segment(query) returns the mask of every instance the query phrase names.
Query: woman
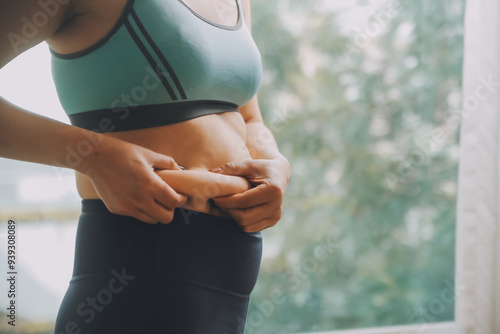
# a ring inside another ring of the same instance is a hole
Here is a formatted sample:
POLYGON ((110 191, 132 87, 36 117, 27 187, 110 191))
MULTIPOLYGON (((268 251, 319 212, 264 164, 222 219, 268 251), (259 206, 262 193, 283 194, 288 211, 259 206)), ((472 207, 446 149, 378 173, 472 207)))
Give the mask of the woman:
POLYGON ((61 102, 71 121, 71 126, 36 115, 0 99, 0 156, 75 169, 78 191, 82 198, 82 212, 78 226, 73 276, 58 315, 55 333, 242 333, 250 294, 257 277, 261 253, 260 231, 276 224, 280 218, 283 196, 290 178, 290 165, 280 153, 270 132, 263 124, 256 96, 261 77, 260 56, 250 34, 249 0, 119 0, 107 1, 85 0, 41 0, 25 2, 1 2, 0 7, 0 67, 27 49, 45 40, 51 48, 53 76, 61 102))

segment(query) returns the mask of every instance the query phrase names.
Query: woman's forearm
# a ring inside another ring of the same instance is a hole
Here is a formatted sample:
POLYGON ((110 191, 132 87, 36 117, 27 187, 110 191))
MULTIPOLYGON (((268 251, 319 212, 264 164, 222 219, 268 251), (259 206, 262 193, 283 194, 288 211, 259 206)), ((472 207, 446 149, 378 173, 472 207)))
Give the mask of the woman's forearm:
POLYGON ((265 124, 259 121, 246 122, 247 135, 246 144, 253 159, 272 159, 279 160, 283 165, 283 170, 287 172, 286 176, 288 180, 290 180, 291 174, 290 166, 288 161, 280 152, 277 144, 270 130, 265 125, 265 124))
POLYGON ((0 97, 0 157, 74 169, 85 174, 87 167, 87 159, 90 155, 95 154, 96 147, 100 145, 104 139, 102 135, 72 126, 32 113, 10 103, 4 99, 0 97))

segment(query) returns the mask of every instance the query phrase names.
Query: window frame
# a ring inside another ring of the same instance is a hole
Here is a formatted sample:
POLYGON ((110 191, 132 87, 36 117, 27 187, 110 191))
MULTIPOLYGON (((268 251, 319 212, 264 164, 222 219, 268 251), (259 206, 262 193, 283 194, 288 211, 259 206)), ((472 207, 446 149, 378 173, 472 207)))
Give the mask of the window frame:
POLYGON ((451 322, 425 323, 411 325, 380 327, 375 327, 359 329, 345 330, 339 330, 319 332, 297 333, 295 334, 456 334, 460 333, 458 323, 455 321, 451 322))

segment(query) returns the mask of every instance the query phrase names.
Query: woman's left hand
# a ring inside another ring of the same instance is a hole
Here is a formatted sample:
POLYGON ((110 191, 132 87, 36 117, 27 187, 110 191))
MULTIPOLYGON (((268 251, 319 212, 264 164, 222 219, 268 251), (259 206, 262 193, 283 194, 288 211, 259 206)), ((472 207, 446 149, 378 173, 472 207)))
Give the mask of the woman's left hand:
POLYGON ((290 166, 286 158, 282 157, 271 159, 259 159, 247 160, 240 162, 231 162, 226 164, 219 169, 210 171, 222 174, 240 176, 244 177, 252 184, 252 188, 242 193, 224 197, 213 198, 216 205, 235 219, 245 232, 257 232, 273 226, 280 220, 282 213, 282 205, 285 192, 291 176, 290 166))

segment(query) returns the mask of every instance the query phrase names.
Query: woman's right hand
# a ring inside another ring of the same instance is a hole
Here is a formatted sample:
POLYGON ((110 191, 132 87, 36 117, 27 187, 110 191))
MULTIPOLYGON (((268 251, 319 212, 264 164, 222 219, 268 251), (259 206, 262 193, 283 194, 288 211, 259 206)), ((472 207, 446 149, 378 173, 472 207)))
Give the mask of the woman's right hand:
POLYGON ((180 170, 179 166, 171 157, 156 153, 140 146, 117 139, 103 136, 99 144, 94 147, 93 151, 82 160, 83 167, 78 169, 90 178, 98 195, 112 213, 134 217, 146 223, 154 224, 158 222, 165 224, 170 223, 173 218, 174 209, 185 204, 188 198, 184 195, 176 192, 153 171, 161 169, 172 170, 180 170))

